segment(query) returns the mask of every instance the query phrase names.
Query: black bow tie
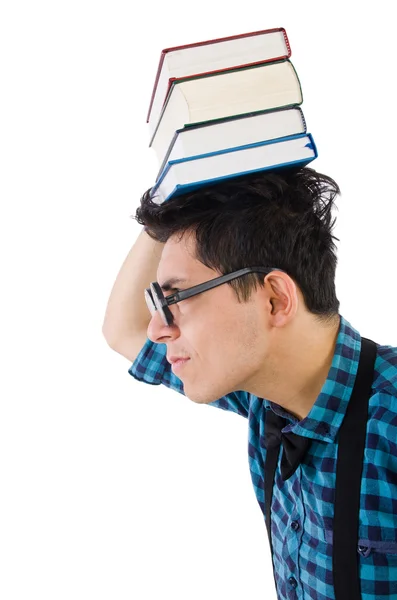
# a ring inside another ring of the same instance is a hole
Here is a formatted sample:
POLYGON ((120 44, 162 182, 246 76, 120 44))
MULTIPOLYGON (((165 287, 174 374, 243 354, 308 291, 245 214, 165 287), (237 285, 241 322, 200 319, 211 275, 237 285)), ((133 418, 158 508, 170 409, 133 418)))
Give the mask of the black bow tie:
POLYGON ((281 431, 287 424, 287 420, 277 415, 271 409, 266 411, 265 434, 265 446, 267 449, 282 445, 283 449, 281 460, 281 474, 283 481, 287 480, 295 472, 302 460, 311 442, 311 439, 292 433, 281 433, 281 431))

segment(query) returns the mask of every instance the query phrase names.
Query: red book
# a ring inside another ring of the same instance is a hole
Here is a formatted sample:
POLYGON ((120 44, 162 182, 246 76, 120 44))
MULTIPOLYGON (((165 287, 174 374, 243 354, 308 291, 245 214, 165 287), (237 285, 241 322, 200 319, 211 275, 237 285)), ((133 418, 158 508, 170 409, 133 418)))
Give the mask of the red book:
POLYGON ((284 28, 269 29, 169 48, 162 50, 151 98, 147 119, 152 134, 157 124, 172 83, 186 77, 205 75, 253 65, 260 63, 288 59, 291 55, 290 45, 284 28))

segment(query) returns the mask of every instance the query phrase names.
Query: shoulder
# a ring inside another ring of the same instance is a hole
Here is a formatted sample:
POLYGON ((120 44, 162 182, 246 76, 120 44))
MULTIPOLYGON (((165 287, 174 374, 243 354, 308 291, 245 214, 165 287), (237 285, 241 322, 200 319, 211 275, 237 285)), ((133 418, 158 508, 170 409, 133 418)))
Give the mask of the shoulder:
POLYGON ((397 347, 381 345, 377 344, 377 355, 375 363, 373 387, 373 391, 376 393, 380 393, 389 394, 397 398, 397 347))
POLYGON ((383 448, 386 454, 397 456, 397 347, 387 346, 377 344, 377 356, 375 364, 374 377, 372 389, 372 394, 369 404, 369 431, 372 435, 371 444, 374 449, 378 449, 383 448))

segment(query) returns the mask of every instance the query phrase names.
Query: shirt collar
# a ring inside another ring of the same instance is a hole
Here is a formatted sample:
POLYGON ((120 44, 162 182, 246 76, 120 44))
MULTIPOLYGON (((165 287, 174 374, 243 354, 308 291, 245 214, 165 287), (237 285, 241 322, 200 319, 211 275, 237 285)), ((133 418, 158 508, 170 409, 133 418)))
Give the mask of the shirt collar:
POLYGON ((277 414, 286 418, 292 422, 283 429, 284 433, 289 432, 323 441, 333 442, 342 423, 353 389, 358 368, 361 348, 361 335, 350 324, 347 320, 340 316, 340 325, 333 360, 326 380, 316 401, 307 416, 300 421, 275 403, 264 399, 266 409, 271 409, 277 414))

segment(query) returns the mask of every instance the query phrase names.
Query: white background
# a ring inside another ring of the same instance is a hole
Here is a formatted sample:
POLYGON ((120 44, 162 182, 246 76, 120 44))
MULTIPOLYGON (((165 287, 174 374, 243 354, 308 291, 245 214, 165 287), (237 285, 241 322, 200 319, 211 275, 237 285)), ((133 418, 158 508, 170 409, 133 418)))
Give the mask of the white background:
POLYGON ((235 414, 198 405, 165 388, 140 384, 128 374, 129 362, 107 346, 101 331, 107 300, 120 266, 142 227, 128 216, 135 213, 141 194, 155 182, 156 162, 149 147, 146 114, 161 48, 279 26, 286 28, 304 95, 303 110, 320 155, 313 167, 334 177, 342 189, 335 235, 340 238, 337 289, 342 313, 360 333, 384 344, 397 345, 395 262, 396 185, 395 150, 396 129, 395 102, 394 9, 393 2, 246 1, 242 2, 187 1, 148 2, 84 0, 22 2, 4 0, 0 16, 1 215, 0 220, 1 293, 0 538, 0 596, 2 600, 114 600, 204 600, 275 599, 266 528, 254 494, 248 468, 248 422, 235 414))

